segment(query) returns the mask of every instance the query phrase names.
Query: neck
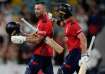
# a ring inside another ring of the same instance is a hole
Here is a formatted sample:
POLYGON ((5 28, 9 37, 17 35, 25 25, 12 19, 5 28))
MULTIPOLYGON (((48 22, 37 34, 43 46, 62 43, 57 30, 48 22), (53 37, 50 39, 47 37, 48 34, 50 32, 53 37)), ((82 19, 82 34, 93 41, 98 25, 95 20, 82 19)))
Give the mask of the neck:
POLYGON ((65 20, 73 20, 71 21, 75 20, 75 17, 72 16, 67 19, 65 20))
POLYGON ((46 13, 43 13, 43 14, 38 17, 41 18, 42 18, 46 16, 46 13))

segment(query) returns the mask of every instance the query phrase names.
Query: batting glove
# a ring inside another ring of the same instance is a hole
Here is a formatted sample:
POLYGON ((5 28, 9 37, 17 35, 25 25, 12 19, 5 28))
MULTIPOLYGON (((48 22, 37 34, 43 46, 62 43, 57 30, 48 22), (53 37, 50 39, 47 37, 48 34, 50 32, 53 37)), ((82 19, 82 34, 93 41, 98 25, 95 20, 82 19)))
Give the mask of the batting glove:
POLYGON ((80 67, 83 63, 87 63, 89 61, 89 57, 88 53, 83 54, 81 55, 81 59, 79 61, 79 65, 80 67))
POLYGON ((21 44, 26 41, 26 37, 24 36, 20 36, 22 35, 18 36, 11 36, 11 39, 12 43, 17 44, 21 44))

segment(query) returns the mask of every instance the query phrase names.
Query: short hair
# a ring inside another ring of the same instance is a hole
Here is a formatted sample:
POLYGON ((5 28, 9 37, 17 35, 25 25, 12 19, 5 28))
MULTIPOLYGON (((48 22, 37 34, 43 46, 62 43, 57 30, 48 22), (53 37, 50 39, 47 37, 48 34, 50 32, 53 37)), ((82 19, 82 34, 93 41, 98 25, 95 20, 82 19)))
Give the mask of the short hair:
POLYGON ((36 4, 41 4, 45 5, 45 2, 43 1, 36 1, 35 5, 36 4))
POLYGON ((36 1, 35 5, 40 4, 44 6, 45 10, 47 10, 47 9, 46 5, 44 1, 36 1))

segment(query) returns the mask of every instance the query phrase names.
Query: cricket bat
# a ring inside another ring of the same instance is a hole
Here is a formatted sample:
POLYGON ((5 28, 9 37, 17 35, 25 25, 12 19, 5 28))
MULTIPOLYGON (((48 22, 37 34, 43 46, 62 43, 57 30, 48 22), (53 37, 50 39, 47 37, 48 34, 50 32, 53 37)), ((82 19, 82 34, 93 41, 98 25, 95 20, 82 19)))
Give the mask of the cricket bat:
POLYGON ((56 44, 56 40, 55 42, 52 38, 46 37, 45 42, 49 45, 54 49, 55 49, 55 51, 59 53, 59 54, 63 52, 64 48, 57 43, 56 44))
MULTIPOLYGON (((56 44, 56 40, 55 42, 52 38, 49 37, 46 37, 45 39, 45 43, 52 47, 55 51, 59 53, 59 54, 63 52, 64 48, 57 43, 56 44)), ((23 18, 21 18, 21 22, 22 20, 26 25, 27 26, 32 29, 33 29, 34 32, 37 32, 39 30, 35 27, 34 27, 23 18)))
MULTIPOLYGON (((81 64, 80 69, 78 73, 79 74, 86 74, 87 67, 85 62, 81 64)), ((95 35, 94 37, 93 35, 89 46, 88 52, 90 52, 94 43, 95 39, 95 35)))

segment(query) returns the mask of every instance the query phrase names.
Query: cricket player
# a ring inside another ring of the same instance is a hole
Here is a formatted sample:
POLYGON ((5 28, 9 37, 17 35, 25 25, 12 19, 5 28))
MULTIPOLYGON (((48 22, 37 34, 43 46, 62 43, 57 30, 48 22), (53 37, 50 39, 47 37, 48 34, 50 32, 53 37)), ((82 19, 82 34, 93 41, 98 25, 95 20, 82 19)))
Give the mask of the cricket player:
POLYGON ((58 24, 62 27, 64 27, 65 42, 66 46, 67 46, 67 50, 68 54, 65 58, 64 60, 64 64, 62 64, 60 68, 58 70, 58 74, 72 74, 79 68, 78 63, 81 57, 81 54, 85 53, 87 49, 87 41, 85 36, 79 25, 77 21, 72 14, 72 6, 68 4, 62 4, 59 6, 58 13, 59 11, 59 16, 61 20, 58 20, 64 23, 62 24, 58 24))
POLYGON ((45 3, 43 2, 38 2, 34 5, 35 13, 38 19, 37 26, 38 31, 36 32, 31 33, 33 34, 29 34, 25 36, 12 36, 11 39, 12 42, 15 43, 22 44, 20 43, 26 42, 31 43, 35 45, 35 47, 32 58, 31 59, 26 70, 25 74, 38 74, 39 71, 42 70, 44 74, 53 74, 53 70, 52 61, 53 50, 50 46, 45 43, 45 39, 46 37, 50 37, 51 39, 53 32, 53 26, 51 20, 50 18, 49 20, 48 13, 46 10, 45 3))
POLYGON ((27 37, 27 42, 30 42, 36 44, 36 46, 31 60, 30 63, 29 63, 27 68, 25 74, 37 74, 40 69, 42 70, 44 74, 53 74, 53 68, 51 59, 53 54, 53 49, 48 45, 44 42, 44 40, 46 36, 51 37, 52 37, 53 31, 52 23, 50 19, 49 20, 48 16, 45 6, 44 2, 40 2, 36 3, 34 7, 35 9, 35 13, 38 18, 38 21, 37 26, 38 32, 34 34, 37 36, 33 37, 33 33, 32 36, 27 37))

